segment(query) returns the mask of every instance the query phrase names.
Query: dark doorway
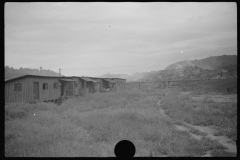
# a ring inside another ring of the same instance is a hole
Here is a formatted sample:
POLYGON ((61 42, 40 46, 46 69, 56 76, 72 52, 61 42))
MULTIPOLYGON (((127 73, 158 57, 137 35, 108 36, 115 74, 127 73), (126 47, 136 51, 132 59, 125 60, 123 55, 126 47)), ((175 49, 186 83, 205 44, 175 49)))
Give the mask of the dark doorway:
POLYGON ((61 82, 61 96, 65 95, 64 94, 64 84, 65 86, 64 82, 61 82))
POLYGON ((34 100, 39 100, 39 82, 34 82, 34 88, 33 86, 34 90, 33 93, 34 91, 34 100))
POLYGON ((74 82, 67 82, 67 88, 68 86, 67 90, 68 94, 66 95, 70 96, 74 95, 73 94, 74 89, 73 91, 74 86, 74 82))

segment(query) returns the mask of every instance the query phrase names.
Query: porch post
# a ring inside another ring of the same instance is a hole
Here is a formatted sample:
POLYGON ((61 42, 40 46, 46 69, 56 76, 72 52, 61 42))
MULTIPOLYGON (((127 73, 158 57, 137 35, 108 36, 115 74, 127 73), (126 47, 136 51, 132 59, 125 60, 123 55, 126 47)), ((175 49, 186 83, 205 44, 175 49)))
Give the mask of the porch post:
POLYGON ((73 94, 75 97, 75 88, 74 90, 75 86, 75 82, 73 80, 73 94))

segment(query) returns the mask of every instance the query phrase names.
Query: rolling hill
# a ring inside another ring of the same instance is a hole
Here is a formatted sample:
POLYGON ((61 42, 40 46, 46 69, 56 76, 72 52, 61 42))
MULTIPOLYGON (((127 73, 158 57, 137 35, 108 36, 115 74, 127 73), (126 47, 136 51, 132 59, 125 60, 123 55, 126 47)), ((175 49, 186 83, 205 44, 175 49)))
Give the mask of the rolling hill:
POLYGON ((147 74, 141 79, 138 81, 152 81, 167 80, 171 80, 192 79, 206 79, 210 78, 217 79, 222 78, 237 77, 237 55, 225 55, 221 56, 210 57, 203 59, 199 60, 185 61, 177 62, 166 67, 165 70, 161 70, 152 74, 151 73, 147 74))
POLYGON ((233 71, 237 71, 237 55, 223 55, 221 56, 215 56, 202 59, 198 60, 186 61, 177 62, 166 67, 165 70, 175 69, 180 68, 186 66, 195 66, 199 67, 203 69, 218 70, 224 70, 233 71))
POLYGON ((59 74, 58 73, 48 69, 47 70, 42 68, 41 66, 39 70, 38 69, 24 68, 14 69, 13 67, 5 66, 5 80, 14 78, 20 76, 28 74, 35 75, 52 76, 59 76, 59 74))

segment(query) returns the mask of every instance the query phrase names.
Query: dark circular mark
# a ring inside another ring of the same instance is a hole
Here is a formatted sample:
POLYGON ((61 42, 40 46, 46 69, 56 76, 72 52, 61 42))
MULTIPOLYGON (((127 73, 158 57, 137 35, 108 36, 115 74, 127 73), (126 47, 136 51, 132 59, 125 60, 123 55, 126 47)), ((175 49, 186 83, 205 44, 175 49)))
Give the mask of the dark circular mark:
POLYGON ((119 141, 116 145, 114 149, 114 152, 117 158, 129 159, 133 157, 135 154, 136 150, 134 145, 131 141, 125 140, 121 140, 123 141, 119 141))

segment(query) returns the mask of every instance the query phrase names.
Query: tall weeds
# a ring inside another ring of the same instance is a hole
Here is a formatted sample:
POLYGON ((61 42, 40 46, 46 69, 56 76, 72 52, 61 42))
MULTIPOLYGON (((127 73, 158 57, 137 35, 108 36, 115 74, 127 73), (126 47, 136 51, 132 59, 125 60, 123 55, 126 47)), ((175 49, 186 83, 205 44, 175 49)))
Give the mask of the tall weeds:
MULTIPOLYGON (((174 129, 171 119, 167 119, 158 111, 160 107, 156 104, 160 96, 163 96, 160 90, 143 91, 137 90, 130 90, 128 91, 105 93, 99 93, 89 94, 84 97, 78 97, 70 99, 64 102, 59 106, 49 103, 25 104, 9 104, 5 105, 5 156, 12 157, 73 157, 77 156, 84 157, 91 157, 114 156, 114 146, 119 140, 126 139, 132 141, 136 147, 136 156, 191 156, 198 155, 208 148, 199 142, 192 141, 190 136, 184 132, 179 132, 174 129), (193 150, 191 145, 195 145, 193 150)), ((173 108, 172 104, 169 105, 170 113, 173 108)), ((178 107, 179 112, 183 109, 178 107)), ((172 102, 176 102, 176 100, 169 100, 172 102)), ((192 117, 189 115, 184 118, 192 117)), ((185 107, 185 111, 189 110, 185 107)), ((209 141, 210 145, 214 145, 209 141)))

